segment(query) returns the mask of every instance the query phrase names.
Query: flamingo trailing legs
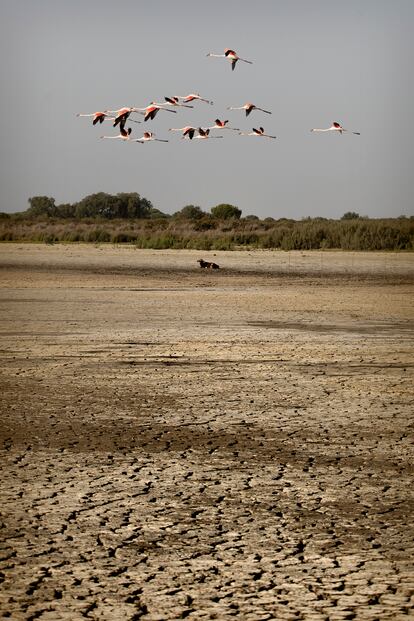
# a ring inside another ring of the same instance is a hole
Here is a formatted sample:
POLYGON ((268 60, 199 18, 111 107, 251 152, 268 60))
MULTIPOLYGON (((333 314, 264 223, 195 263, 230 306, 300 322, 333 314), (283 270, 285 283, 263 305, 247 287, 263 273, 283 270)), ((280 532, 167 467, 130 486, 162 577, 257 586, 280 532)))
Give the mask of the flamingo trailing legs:
POLYGON ((175 98, 184 101, 184 103, 188 103, 197 100, 205 102, 213 106, 213 102, 202 97, 199 94, 195 93, 191 93, 191 94, 184 96, 175 96, 175 98))
POLYGON ((195 137, 198 139, 206 139, 219 138, 223 138, 223 136, 210 136, 210 129, 204 129, 200 127, 199 126, 198 131, 199 135, 195 137))
POLYGON ((144 121, 151 120, 153 120, 159 111, 162 110, 167 111, 172 113, 176 113, 178 111, 174 110, 171 110, 153 102, 150 102, 152 103, 148 106, 144 108, 136 108, 134 111, 144 112, 144 121))
POLYGON ((121 129, 120 127, 120 134, 115 136, 100 136, 100 138, 105 139, 121 139, 126 141, 130 140, 131 128, 126 129, 122 127, 121 129))
POLYGON ((235 68, 238 61, 241 61, 249 64, 253 64, 252 61, 241 58, 235 51, 228 48, 224 49, 224 54, 220 54, 208 53, 206 57, 227 58, 231 63, 233 72, 235 68))
POLYGON ((151 141, 168 142, 168 140, 164 140, 155 138, 155 135, 151 132, 144 132, 143 136, 142 137, 138 139, 134 139, 133 142, 143 143, 151 141))
POLYGON ((230 121, 226 120, 215 119, 215 125, 207 128, 205 129, 226 129, 236 131, 240 131, 239 128, 228 127, 227 124, 230 121))
POLYGON ((193 139, 196 128, 191 126, 186 126, 182 128, 169 128, 169 131, 177 131, 182 132, 182 138, 187 138, 191 140, 193 139))
POLYGON ((275 139, 278 137, 270 135, 264 133, 264 129, 265 128, 261 127, 259 128, 254 128, 253 127, 252 132, 246 133, 240 132, 240 135, 251 136, 260 136, 275 139))
POLYGON ((233 110, 245 110, 246 117, 254 110, 258 110, 268 114, 273 114, 269 111, 263 109, 259 107, 252 103, 246 103, 242 106, 238 107, 229 107, 226 109, 233 110))
POLYGON ((97 111, 99 112, 89 113, 88 114, 80 113, 76 114, 77 117, 93 117, 93 125, 95 125, 98 123, 102 124, 105 120, 114 120, 114 117, 109 116, 109 115, 108 111, 102 111, 104 112, 97 111))
MULTIPOLYGON (((341 134, 344 132, 348 132, 350 130, 345 129, 337 122, 333 122, 331 126, 328 128, 314 128, 309 131, 314 132, 337 132, 341 134)), ((353 131, 349 133, 352 133, 356 135, 360 135, 360 132, 357 132, 353 131)))

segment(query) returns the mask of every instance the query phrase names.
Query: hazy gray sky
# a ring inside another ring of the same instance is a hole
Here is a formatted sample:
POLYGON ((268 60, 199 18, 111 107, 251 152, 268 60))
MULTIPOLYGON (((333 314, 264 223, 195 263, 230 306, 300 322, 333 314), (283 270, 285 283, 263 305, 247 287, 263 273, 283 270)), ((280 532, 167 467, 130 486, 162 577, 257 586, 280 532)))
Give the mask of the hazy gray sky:
POLYGON ((100 191, 111 193, 136 191, 170 214, 189 204, 199 205, 206 211, 218 203, 229 202, 240 207, 245 215, 301 218, 310 215, 338 218, 348 209, 371 217, 413 215, 412 119, 414 99, 412 63, 414 56, 414 0, 234 0, 199 2, 192 0, 145 2, 138 0, 0 0, 1 152, 1 211, 12 212, 26 209, 29 196, 52 195, 58 203, 75 202, 88 194, 100 191), (160 112, 153 122, 130 125, 136 138, 147 128, 171 142, 140 144, 98 139, 101 134, 117 133, 109 123, 93 128, 90 119, 76 118, 76 113, 132 106, 143 107, 168 95, 182 95, 195 91, 214 102, 214 107, 200 102, 191 110, 182 109, 176 114, 160 112), (216 117, 229 119, 231 124, 245 131, 263 125, 268 133, 277 135, 277 140, 243 137, 234 132, 221 132, 225 139, 186 142, 167 128, 188 125, 211 125, 216 117), (255 64, 239 63, 233 73, 227 60, 206 58, 207 52, 221 53, 228 46, 255 64), (309 133, 311 127, 326 127, 338 120, 344 127, 361 132, 361 136, 309 133), (254 111, 247 119, 242 111, 227 111, 226 106, 239 106, 248 101, 273 112, 272 116, 254 111))

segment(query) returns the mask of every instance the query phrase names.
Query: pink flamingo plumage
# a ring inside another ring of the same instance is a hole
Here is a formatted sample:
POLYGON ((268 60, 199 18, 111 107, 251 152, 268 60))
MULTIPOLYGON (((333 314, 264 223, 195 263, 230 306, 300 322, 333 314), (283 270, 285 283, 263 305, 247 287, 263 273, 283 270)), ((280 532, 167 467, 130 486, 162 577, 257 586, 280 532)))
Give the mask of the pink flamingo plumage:
POLYGON ((206 128, 206 129, 199 127, 198 130, 199 135, 195 137, 198 139, 218 138, 223 138, 223 136, 210 136, 210 129, 206 128))
POLYGON ((164 140, 155 138, 155 135, 151 132, 147 131, 146 133, 145 131, 142 137, 138 139, 134 139, 133 142, 143 143, 151 141, 168 142, 168 140, 164 140))
MULTIPOLYGON (((121 128, 124 128, 126 122, 130 116, 132 112, 137 112, 139 109, 132 107, 124 107, 120 109, 116 110, 105 111, 115 115, 114 120, 113 126, 115 127, 119 124, 121 128)), ((133 122, 140 123, 140 121, 134 120, 133 122)))
POLYGON ((252 103, 247 103, 240 107, 229 107, 226 109, 231 110, 245 110, 246 116, 246 117, 254 110, 258 110, 264 112, 268 114, 272 114, 271 112, 258 107, 252 103))
POLYGON ((253 136, 259 136, 266 137, 274 139, 278 138, 276 136, 272 136, 264 133, 264 128, 262 127, 258 128, 254 128, 253 127, 252 132, 246 133, 240 132, 240 135, 253 136))
POLYGON ((226 129, 236 131, 240 131, 239 128, 228 127, 227 124, 230 121, 226 120, 215 119, 215 125, 213 126, 208 127, 207 129, 226 129))
POLYGON ((213 102, 202 97, 199 94, 195 93, 190 93, 189 95, 183 96, 175 96, 175 98, 184 101, 184 103, 188 103, 197 100, 205 102, 213 106, 213 102))
POLYGON ((126 129, 122 127, 120 129, 120 134, 115 136, 100 136, 100 138, 105 139, 121 139, 125 141, 129 141, 130 140, 131 128, 126 129))
MULTIPOLYGON (((314 132, 328 132, 332 131, 337 132, 341 134, 344 132, 348 132, 350 130, 345 129, 337 122, 333 122, 331 126, 328 128, 323 129, 317 128, 312 129, 309 131, 314 132)), ((360 132, 356 132, 352 131, 351 133, 355 134, 356 135, 360 135, 360 132)))
POLYGON ((104 112, 97 111, 99 112, 89 113, 88 114, 80 113, 76 114, 77 117, 93 117, 93 125, 95 125, 98 123, 102 124, 104 120, 114 120, 114 117, 109 116, 108 111, 102 111, 104 112))
POLYGON ((238 55, 235 51, 228 48, 224 49, 224 54, 220 54, 208 53, 207 56, 208 57, 226 58, 231 61, 232 70, 234 70, 236 65, 239 60, 246 63, 251 64, 253 64, 252 61, 247 60, 238 56, 238 55))
POLYGON ((179 107, 193 108, 194 106, 179 102, 179 98, 176 96, 172 96, 174 97, 164 97, 166 103, 162 104, 156 104, 161 106, 163 105, 168 106, 168 105, 172 106, 179 107))
POLYGON ((169 131, 178 131, 182 132, 182 139, 187 138, 191 140, 193 139, 196 128, 191 126, 186 126, 182 128, 169 128, 169 131))
POLYGON ((171 110, 166 108, 161 104, 156 104, 155 102, 151 102, 150 105, 144 108, 135 108, 134 111, 144 112, 144 121, 151 120, 153 120, 159 111, 160 110, 168 111, 169 112, 174 113, 178 112, 175 110, 171 110))

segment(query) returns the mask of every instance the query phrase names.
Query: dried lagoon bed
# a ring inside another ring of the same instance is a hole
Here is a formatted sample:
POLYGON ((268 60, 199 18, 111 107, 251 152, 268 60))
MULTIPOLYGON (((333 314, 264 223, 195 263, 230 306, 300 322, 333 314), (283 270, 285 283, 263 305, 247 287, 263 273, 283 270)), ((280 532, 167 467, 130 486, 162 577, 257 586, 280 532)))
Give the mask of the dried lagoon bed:
POLYGON ((126 246, 0 244, 2 392, 2 507, 1 614, 12 619, 252 619, 404 619, 414 611, 412 461, 414 255, 406 253, 149 251, 126 246), (218 272, 198 269, 197 258, 216 261, 223 268, 218 272))

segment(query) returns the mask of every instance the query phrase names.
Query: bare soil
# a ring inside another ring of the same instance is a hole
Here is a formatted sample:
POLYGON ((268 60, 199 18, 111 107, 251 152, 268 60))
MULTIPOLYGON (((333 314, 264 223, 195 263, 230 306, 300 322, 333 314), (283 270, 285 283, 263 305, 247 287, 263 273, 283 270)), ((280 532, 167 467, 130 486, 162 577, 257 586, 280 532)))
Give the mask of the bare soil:
POLYGON ((1 244, 0 248, 1 368, 1 508, 0 613, 3 619, 159 621, 172 619, 387 620, 414 618, 413 419, 414 255, 391 253, 142 251, 132 247, 1 244), (196 261, 200 258, 219 263, 220 271, 200 270, 196 261))

